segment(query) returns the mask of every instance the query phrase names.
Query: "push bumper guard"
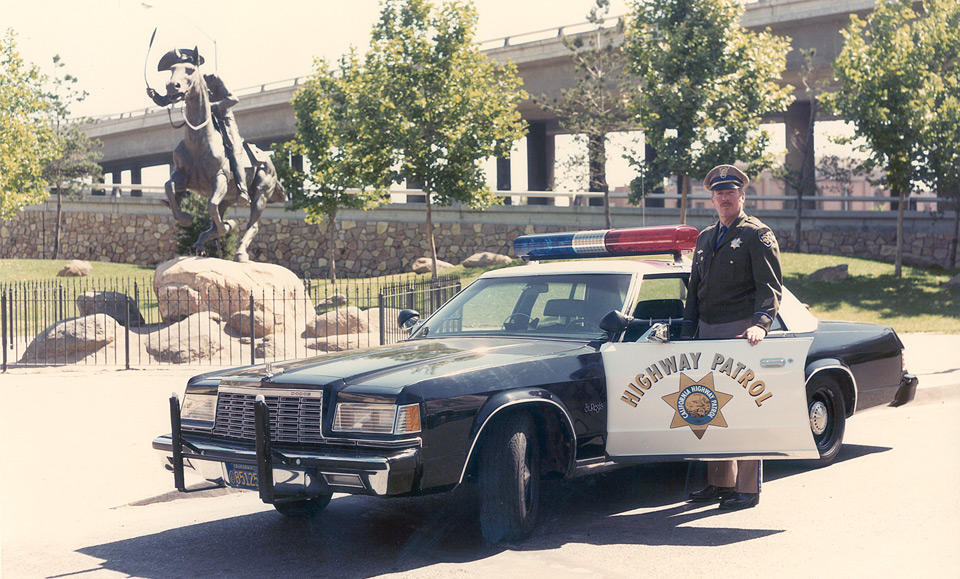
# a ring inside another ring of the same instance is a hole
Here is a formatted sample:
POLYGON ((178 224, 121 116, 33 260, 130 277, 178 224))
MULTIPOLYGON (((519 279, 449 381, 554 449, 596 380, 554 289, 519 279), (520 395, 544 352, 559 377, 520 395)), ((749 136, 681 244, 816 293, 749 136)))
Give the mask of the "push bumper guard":
POLYGON ((255 430, 255 449, 251 450, 249 446, 197 437, 187 441, 181 427, 179 398, 174 394, 170 399, 171 434, 155 438, 153 448, 163 454, 166 467, 173 471, 175 488, 181 492, 188 492, 184 474, 188 470, 212 482, 226 483, 225 463, 255 468, 260 498, 267 504, 338 492, 384 496, 408 493, 413 490, 418 461, 418 448, 388 449, 376 454, 353 450, 285 451, 281 453, 272 447, 268 405, 259 397, 254 404, 255 430))
POLYGON ((904 373, 901 382, 891 406, 900 406, 914 400, 918 383, 918 378, 914 375, 908 373, 904 373))

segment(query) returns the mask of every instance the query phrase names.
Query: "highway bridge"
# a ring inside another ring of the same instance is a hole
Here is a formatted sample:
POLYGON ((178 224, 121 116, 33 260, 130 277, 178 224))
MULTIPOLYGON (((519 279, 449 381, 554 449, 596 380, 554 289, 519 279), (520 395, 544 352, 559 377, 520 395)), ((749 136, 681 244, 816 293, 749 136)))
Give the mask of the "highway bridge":
MULTIPOLYGON (((802 68, 801 49, 815 48, 814 78, 833 79, 831 64, 842 48, 841 30, 849 24, 851 14, 866 14, 874 7, 874 0, 763 0, 747 4, 741 25, 752 30, 771 29, 775 34, 790 37, 793 41, 782 83, 799 87, 802 68)), ((141 185, 143 168, 170 164, 172 151, 182 137, 182 130, 172 128, 169 111, 152 107, 137 111, 102 117, 85 126, 86 133, 104 143, 102 165, 114 184, 121 183, 122 172, 129 171, 129 183, 141 185)), ((561 41, 561 36, 584 33, 590 25, 581 25, 537 31, 481 43, 481 47, 490 58, 500 62, 510 60, 516 64, 529 95, 552 97, 575 82, 574 69, 569 53, 561 41)), ((295 118, 290 102, 304 77, 236 91, 241 101, 234 109, 243 137, 267 150, 273 144, 291 139, 295 131, 295 118)), ((509 159, 497 162, 497 188, 501 190, 547 191, 554 179, 555 136, 564 133, 556 117, 541 109, 530 99, 519 106, 522 116, 529 124, 526 146, 527 184, 511 183, 509 159)), ((767 120, 786 125, 787 164, 799 169, 802 158, 791 136, 807 133, 811 102, 799 88, 795 95, 797 99, 785 113, 767 120)), ((179 115, 173 112, 172 121, 179 122, 179 115)))

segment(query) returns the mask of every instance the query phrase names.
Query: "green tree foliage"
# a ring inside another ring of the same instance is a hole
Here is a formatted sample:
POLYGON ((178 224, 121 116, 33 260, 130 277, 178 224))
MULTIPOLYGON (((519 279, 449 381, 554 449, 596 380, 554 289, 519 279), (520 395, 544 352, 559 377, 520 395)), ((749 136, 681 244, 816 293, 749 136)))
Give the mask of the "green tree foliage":
POLYGON ((516 105, 526 97, 514 65, 494 63, 481 53, 474 39, 478 16, 471 3, 458 0, 445 2, 437 9, 427 0, 383 0, 380 20, 373 28, 371 47, 365 58, 362 87, 377 106, 376 113, 359 136, 360 151, 387 151, 391 157, 389 180, 398 183, 405 179, 421 183, 426 197, 426 221, 434 269, 436 275, 436 251, 431 210, 432 204, 445 205, 461 203, 473 208, 482 208, 499 201, 487 185, 482 163, 490 157, 507 157, 514 143, 524 135, 524 126, 516 105))
POLYGON ((562 90, 560 98, 551 99, 544 96, 535 100, 539 106, 557 115, 561 128, 586 138, 589 169, 589 191, 604 193, 604 202, 606 227, 612 227, 608 185, 605 172, 607 138, 610 133, 636 129, 636 124, 628 102, 629 94, 635 90, 636 83, 626 69, 626 62, 621 45, 616 40, 623 27, 619 23, 613 27, 604 25, 609 12, 609 0, 596 0, 586 18, 595 28, 590 32, 561 38, 564 46, 569 50, 575 66, 577 84, 572 88, 562 90))
POLYGON ((957 41, 957 5, 955 0, 933 0, 924 2, 925 17, 914 11, 912 0, 883 0, 864 20, 853 14, 849 27, 842 32, 844 39, 843 49, 834 63, 834 72, 840 83, 840 90, 823 96, 824 105, 831 111, 849 120, 855 128, 854 138, 864 139, 868 156, 866 168, 881 167, 885 169, 884 182, 898 198, 897 243, 895 274, 900 277, 903 257, 903 214, 906 195, 918 187, 923 179, 937 181, 930 171, 943 171, 952 157, 954 168, 957 145, 955 124, 950 128, 941 120, 949 120, 956 103, 956 77, 949 69, 956 67, 957 41))
MULTIPOLYGON (((99 141, 89 138, 79 125, 86 119, 71 117, 70 105, 84 101, 88 93, 76 89, 77 78, 68 73, 52 78, 50 90, 45 96, 49 104, 48 115, 48 123, 53 131, 54 155, 43 166, 43 178, 52 186, 57 198, 57 207, 54 246, 51 259, 59 259, 62 218, 62 201, 64 195, 79 196, 84 184, 90 184, 102 175, 102 167, 98 164, 103 155, 97 150, 101 145, 99 141)), ((58 54, 53 59, 54 66, 58 69, 65 67, 58 54)))
POLYGON ((369 209, 389 200, 389 180, 391 160, 388 149, 362 149, 371 144, 371 140, 359 138, 376 124, 378 103, 374 100, 374 93, 366 90, 355 50, 340 59, 338 72, 334 75, 325 59, 316 59, 314 73, 297 93, 292 102, 296 117, 297 134, 294 140, 275 148, 274 160, 279 175, 292 198, 289 210, 304 209, 306 222, 313 224, 327 222, 329 275, 332 281, 336 281, 337 231, 337 216, 340 209, 369 209))
POLYGON ((748 174, 756 175, 773 164, 773 155, 766 152, 770 134, 760 128, 761 118, 767 113, 784 111, 792 100, 792 86, 779 87, 778 82, 785 68, 789 39, 775 36, 768 31, 753 33, 739 26, 744 7, 738 0, 633 0, 626 31, 625 49, 633 69, 643 84, 634 103, 647 143, 655 152, 654 165, 635 158, 631 162, 647 175, 677 175, 681 194, 681 221, 685 223, 686 201, 691 176, 701 176, 717 164, 738 162, 748 164, 748 174))
POLYGON ((55 155, 53 135, 45 116, 50 106, 45 97, 43 90, 44 77, 35 65, 26 65, 17 50, 15 33, 9 29, 0 41, 0 219, 11 218, 25 206, 39 203, 47 199, 46 182, 43 175, 44 163, 55 155))

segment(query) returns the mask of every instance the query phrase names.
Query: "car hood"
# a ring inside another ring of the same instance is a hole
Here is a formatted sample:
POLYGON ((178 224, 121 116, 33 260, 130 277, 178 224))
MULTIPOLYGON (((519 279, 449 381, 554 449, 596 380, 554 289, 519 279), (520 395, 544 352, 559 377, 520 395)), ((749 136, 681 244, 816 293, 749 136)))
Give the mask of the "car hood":
POLYGON ((289 385, 322 387, 334 383, 390 387, 401 387, 425 380, 493 367, 500 367, 528 360, 554 356, 588 347, 584 342, 545 340, 462 338, 458 339, 427 339, 413 340, 394 345, 322 355, 310 358, 248 367, 207 374, 194 379, 220 378, 221 383, 238 382, 259 382, 289 385))

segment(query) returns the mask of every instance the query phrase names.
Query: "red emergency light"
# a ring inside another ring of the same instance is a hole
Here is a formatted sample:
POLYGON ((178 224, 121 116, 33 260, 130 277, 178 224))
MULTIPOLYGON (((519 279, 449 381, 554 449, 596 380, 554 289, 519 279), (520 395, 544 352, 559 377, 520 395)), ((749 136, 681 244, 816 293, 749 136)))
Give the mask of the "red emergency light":
POLYGON ((687 225, 676 225, 575 232, 539 234, 519 236, 514 241, 514 253, 522 259, 528 261, 593 257, 631 256, 661 254, 673 254, 677 260, 682 253, 689 253, 695 249, 698 231, 695 227, 687 225))

